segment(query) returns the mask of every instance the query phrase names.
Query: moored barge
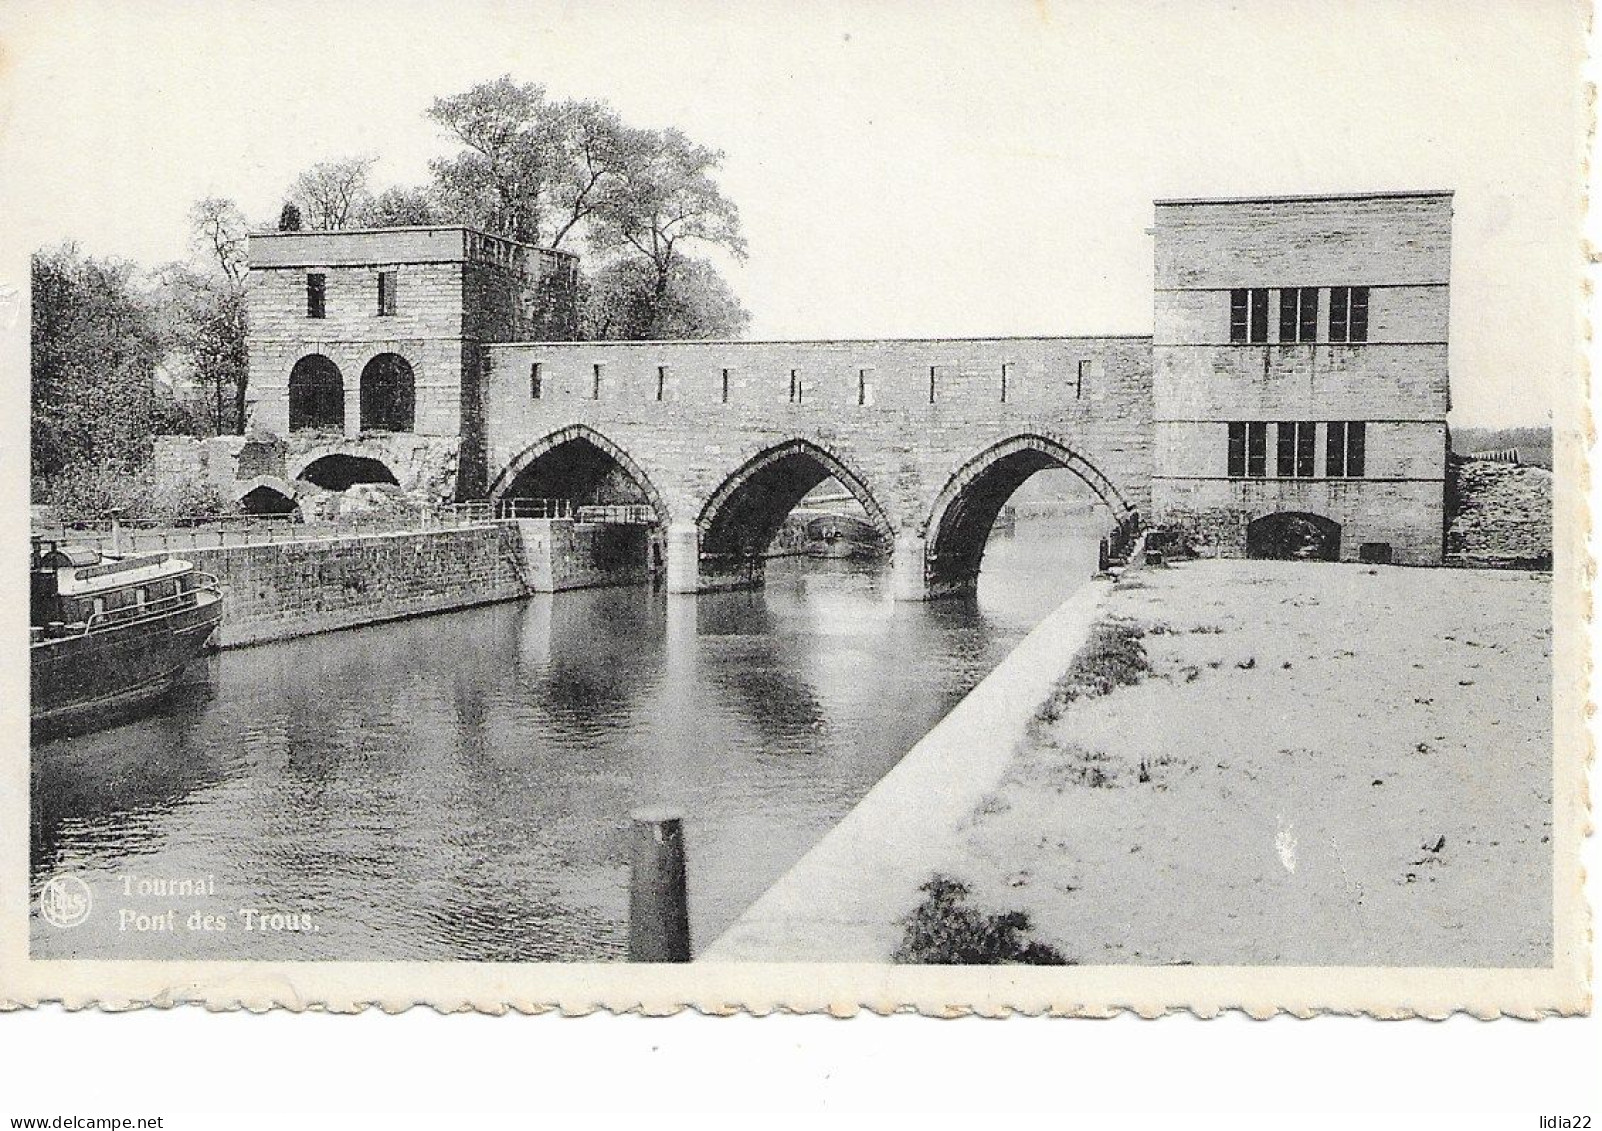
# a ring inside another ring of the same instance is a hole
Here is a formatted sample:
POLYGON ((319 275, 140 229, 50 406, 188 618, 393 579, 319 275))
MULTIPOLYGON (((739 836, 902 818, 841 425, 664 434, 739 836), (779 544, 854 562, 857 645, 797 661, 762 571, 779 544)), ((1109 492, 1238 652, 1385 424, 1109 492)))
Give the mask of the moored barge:
POLYGON ((216 578, 196 569, 190 562, 164 553, 134 557, 101 557, 96 551, 34 538, 30 566, 31 722, 35 737, 92 726, 121 716, 170 692, 186 665, 202 653, 221 619, 222 601, 216 578))

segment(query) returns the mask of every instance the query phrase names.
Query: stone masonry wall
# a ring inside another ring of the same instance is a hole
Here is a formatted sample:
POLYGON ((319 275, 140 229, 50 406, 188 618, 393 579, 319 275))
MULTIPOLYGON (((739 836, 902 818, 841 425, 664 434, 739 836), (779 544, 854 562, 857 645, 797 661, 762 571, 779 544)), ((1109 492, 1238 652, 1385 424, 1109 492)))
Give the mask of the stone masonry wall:
POLYGON ((530 592, 552 592, 613 585, 640 584, 650 581, 652 564, 649 531, 646 527, 575 523, 569 520, 520 520, 514 523, 521 541, 522 579, 530 592))
POLYGON ((921 532, 936 496, 965 464, 1002 440, 1031 433, 1054 439, 1102 472, 1130 506, 1145 507, 1151 472, 1150 340, 1145 338, 1031 338, 1013 339, 786 342, 605 342, 510 344, 489 350, 487 478, 493 489, 504 489, 521 453, 543 438, 571 425, 586 425, 632 458, 661 497, 673 522, 696 522, 709 497, 748 461, 769 448, 796 438, 815 443, 855 475, 895 528, 921 532), (541 397, 531 396, 531 366, 540 365, 541 397), (934 371, 934 402, 929 397, 931 367, 934 371), (791 399, 791 370, 799 395, 791 399))
POLYGON ((224 647, 234 647, 516 598, 527 594, 522 575, 522 546, 515 530, 504 524, 456 530, 369 536, 186 552, 184 557, 219 578, 224 594, 224 615, 217 642, 224 647))
POLYGON ((1333 519, 1342 525, 1341 556, 1353 559, 1363 542, 1390 542, 1398 561, 1433 565, 1441 560, 1445 502, 1446 416, 1451 404, 1447 357, 1452 200, 1448 193, 1157 203, 1153 373, 1155 460, 1152 509, 1158 521, 1184 530, 1211 553, 1243 553, 1246 523, 1278 511, 1303 511, 1333 519), (1317 423, 1315 476, 1277 480, 1273 428, 1269 428, 1268 478, 1229 478, 1228 424, 1233 421, 1301 421, 1317 423), (1325 439, 1330 421, 1363 421, 1366 425, 1366 469, 1362 480, 1325 479, 1325 439), (1370 294, 1367 341, 1352 344, 1330 341, 1331 287, 1367 286, 1370 294), (1318 290, 1318 318, 1314 342, 1279 342, 1281 291, 1291 287, 1318 290), (1260 288, 1268 292, 1267 342, 1231 342, 1231 289, 1260 288))

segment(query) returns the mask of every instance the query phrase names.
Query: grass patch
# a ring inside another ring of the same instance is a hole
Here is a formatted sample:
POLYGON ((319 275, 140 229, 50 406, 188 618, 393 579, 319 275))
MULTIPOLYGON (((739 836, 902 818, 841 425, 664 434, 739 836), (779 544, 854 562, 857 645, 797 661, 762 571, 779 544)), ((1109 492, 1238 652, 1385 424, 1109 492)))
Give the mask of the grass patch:
POLYGON ((927 898, 903 920, 903 937, 892 957, 895 963, 929 965, 986 965, 1009 964, 1074 965, 1053 946, 1023 937, 1030 927, 1028 915, 1020 910, 991 915, 968 904, 969 888, 958 880, 938 874, 919 888, 927 898))
POLYGON ((1135 622, 1123 619, 1107 619, 1094 624, 1085 645, 1076 653, 1067 670, 1056 682, 1046 700, 1035 712, 1034 723, 1049 724, 1057 721, 1069 705, 1079 699, 1103 696, 1120 686, 1134 686, 1152 669, 1141 641, 1145 631, 1135 622))

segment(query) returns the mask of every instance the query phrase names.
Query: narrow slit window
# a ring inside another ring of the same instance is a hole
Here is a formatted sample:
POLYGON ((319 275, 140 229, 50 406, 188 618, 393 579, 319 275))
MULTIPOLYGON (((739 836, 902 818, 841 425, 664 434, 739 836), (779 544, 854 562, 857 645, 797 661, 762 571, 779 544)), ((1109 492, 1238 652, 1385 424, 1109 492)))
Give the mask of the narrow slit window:
POLYGON ((1366 426, 1364 422, 1348 422, 1347 429, 1346 464, 1346 474, 1348 478, 1364 478, 1366 468, 1366 426))
POLYGON ((1266 478, 1266 444, 1267 423, 1259 422, 1247 422, 1247 476, 1253 478, 1266 478))
POLYGON ((867 401, 868 371, 865 369, 859 369, 858 374, 858 398, 857 402, 859 406, 865 406, 867 401))
POLYGON ((655 399, 660 402, 664 400, 665 396, 667 381, 667 366, 658 366, 656 378, 655 399))
POLYGON ((601 399, 601 393, 603 374, 603 366, 599 362, 592 365, 592 376, 591 399, 597 401, 601 399))
POLYGON ((1242 422, 1231 422, 1228 426, 1227 475, 1232 478, 1241 478, 1246 476, 1246 424, 1242 422))
POLYGON ((1313 422, 1298 422, 1295 452, 1295 476, 1299 478, 1312 478, 1315 473, 1316 426, 1313 422))
POLYGON ((1341 422, 1337 421, 1327 424, 1326 443, 1326 476, 1332 478, 1361 478, 1365 477, 1366 451, 1366 422, 1341 422))
POLYGON ((1248 292, 1245 288, 1236 288, 1231 291, 1230 327, 1230 342, 1235 343, 1245 343, 1248 339, 1248 311, 1249 307, 1248 292))
POLYGON ((1318 318, 1318 287, 1293 287, 1281 289, 1279 293, 1280 308, 1279 331, 1279 341, 1283 344, 1300 342, 1307 343, 1316 341, 1318 318))
POLYGON ((396 290, 397 272, 393 270, 384 270, 377 273, 377 312, 379 316, 394 316, 397 311, 397 295, 396 290))
POLYGON ((1305 343, 1314 343, 1317 339, 1319 316, 1319 287, 1302 287, 1300 291, 1300 319, 1298 340, 1305 343))
POLYGON ((721 375, 720 402, 726 404, 729 402, 730 389, 730 370, 727 368, 722 368, 721 375))
POLYGON ((791 404, 801 404, 803 395, 800 372, 796 369, 791 369, 789 377, 789 400, 791 404))
POLYGON ((1075 399, 1082 399, 1087 377, 1093 375, 1094 369, 1093 362, 1086 360, 1080 360, 1077 365, 1075 399))
POLYGON ((1369 288, 1365 286, 1331 288, 1330 307, 1330 341, 1345 343, 1360 343, 1368 341, 1369 317, 1369 288))
POLYGON ((1008 400, 1009 390, 1009 383, 1012 367, 1012 363, 1002 363, 1000 377, 1000 401, 1005 404, 1008 400))
POLYGON ((326 317, 326 275, 322 273, 309 273, 306 279, 307 318, 322 319, 326 317))
POLYGON ((543 392, 543 383, 542 362, 532 362, 530 368, 529 385, 531 399, 541 399, 543 392))
POLYGON ((1349 342, 1368 342, 1368 334, 1369 288, 1365 286, 1351 288, 1349 342))
POLYGON ((1328 422, 1326 436, 1326 476, 1332 478, 1344 478, 1346 473, 1346 423, 1339 421, 1328 422))
POLYGON ((1250 341, 1255 344, 1266 343, 1268 339, 1268 318, 1269 290, 1265 288, 1255 288, 1250 290, 1250 341))
POLYGON ((1295 470, 1296 437, 1296 423, 1281 421, 1276 426, 1276 476, 1283 478, 1290 478, 1294 476, 1295 470))
POLYGON ((928 379, 928 403, 933 404, 937 402, 937 367, 930 365, 928 379))

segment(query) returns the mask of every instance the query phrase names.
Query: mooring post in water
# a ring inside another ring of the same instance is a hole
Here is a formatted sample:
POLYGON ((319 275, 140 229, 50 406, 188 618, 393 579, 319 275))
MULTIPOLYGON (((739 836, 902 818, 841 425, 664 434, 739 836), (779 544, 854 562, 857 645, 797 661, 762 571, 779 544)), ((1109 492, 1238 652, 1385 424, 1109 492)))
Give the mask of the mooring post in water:
POLYGON ((690 936, 687 905, 685 852, 682 819, 676 811, 659 808, 644 808, 631 812, 632 846, 628 960, 635 962, 690 962, 690 936))

